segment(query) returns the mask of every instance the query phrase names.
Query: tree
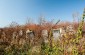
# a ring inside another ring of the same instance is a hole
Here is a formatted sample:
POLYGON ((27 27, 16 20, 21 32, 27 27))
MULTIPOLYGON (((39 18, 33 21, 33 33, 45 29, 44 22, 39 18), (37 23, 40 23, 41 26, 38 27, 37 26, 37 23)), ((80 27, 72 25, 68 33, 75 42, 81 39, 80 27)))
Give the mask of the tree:
POLYGON ((18 27, 20 25, 18 23, 13 21, 9 26, 10 27, 18 27))
POLYGON ((44 16, 41 15, 38 20, 38 24, 41 25, 43 25, 46 21, 44 17, 44 16))
POLYGON ((26 22, 26 26, 27 25, 34 23, 32 22, 32 18, 27 18, 26 22))

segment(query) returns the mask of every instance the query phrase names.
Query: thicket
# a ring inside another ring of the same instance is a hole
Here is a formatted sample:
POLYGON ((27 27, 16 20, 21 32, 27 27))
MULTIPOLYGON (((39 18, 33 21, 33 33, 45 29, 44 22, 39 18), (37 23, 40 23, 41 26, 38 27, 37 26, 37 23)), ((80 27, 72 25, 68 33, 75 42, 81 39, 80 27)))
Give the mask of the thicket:
MULTIPOLYGON (((53 38, 52 27, 51 29, 52 25, 50 23, 46 23, 46 24, 43 23, 46 28, 50 27, 49 28, 48 30, 49 32, 49 37, 48 38, 49 42, 47 43, 45 43, 41 34, 41 30, 43 30, 43 26, 40 22, 40 25, 36 26, 36 25, 31 28, 33 30, 35 30, 36 34, 36 36, 31 43, 30 41, 29 43, 29 38, 25 39, 27 38, 21 38, 21 44, 19 43, 20 39, 17 40, 17 38, 13 39, 12 39, 11 35, 9 35, 10 37, 11 38, 6 37, 5 39, 6 41, 6 38, 8 38, 8 43, 7 45, 5 41, 4 40, 4 44, 3 42, 1 43, 0 44, 0 54, 3 55, 85 55, 85 36, 82 36, 82 32, 83 30, 82 29, 84 24, 84 20, 85 16, 83 14, 83 17, 80 23, 79 24, 78 30, 77 30, 76 34, 70 35, 69 36, 68 32, 64 34, 64 36, 59 38, 57 41, 54 41, 53 38), (12 42, 13 41, 15 42, 12 42)), ((18 25, 17 28, 12 28, 14 27, 9 28, 10 32, 10 33, 14 31, 20 29, 20 28, 18 25), (13 31, 11 31, 12 29, 13 31)), ((28 26, 23 27, 25 28, 28 26)), ((1 35, 0 38, 1 40, 1 35)), ((26 36, 25 34, 24 36, 26 36)))

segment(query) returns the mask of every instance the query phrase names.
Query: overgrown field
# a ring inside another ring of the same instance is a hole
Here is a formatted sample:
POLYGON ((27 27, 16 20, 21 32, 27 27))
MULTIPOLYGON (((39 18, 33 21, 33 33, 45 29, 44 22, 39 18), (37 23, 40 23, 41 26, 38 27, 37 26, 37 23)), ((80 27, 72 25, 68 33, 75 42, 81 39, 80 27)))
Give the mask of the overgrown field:
MULTIPOLYGON (((73 24, 76 30, 75 34, 71 34, 70 36, 69 32, 66 32, 65 35, 64 33, 62 37, 58 37, 60 38, 55 40, 57 41, 54 40, 52 31, 53 27, 52 29, 52 25, 51 23, 47 23, 43 25, 30 25, 24 26, 20 27, 22 26, 10 27, 0 29, 0 55, 85 55, 85 36, 83 34, 83 28, 82 30, 83 26, 85 28, 83 25, 84 25, 84 16, 81 21, 77 27, 73 24), (41 32, 43 29, 47 29, 48 31, 48 36, 47 38, 48 42, 45 42, 44 37, 43 38, 41 32), (32 30, 34 34, 34 36, 32 39, 28 34, 27 36, 26 31, 28 28, 32 30), (19 33, 20 30, 23 30, 23 35, 21 34, 20 36, 19 33)), ((63 26, 61 25, 57 25, 57 27, 63 26)), ((63 25, 66 26, 66 25, 67 24, 63 25)))

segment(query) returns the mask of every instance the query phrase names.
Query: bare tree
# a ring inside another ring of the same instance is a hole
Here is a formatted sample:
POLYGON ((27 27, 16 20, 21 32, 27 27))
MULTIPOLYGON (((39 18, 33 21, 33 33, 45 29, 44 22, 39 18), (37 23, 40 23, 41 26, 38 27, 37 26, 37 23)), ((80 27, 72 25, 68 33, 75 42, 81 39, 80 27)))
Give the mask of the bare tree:
POLYGON ((41 25, 43 25, 46 21, 44 17, 44 16, 41 15, 38 20, 38 24, 41 25))
POLYGON ((20 25, 18 23, 13 21, 9 26, 10 27, 18 27, 20 25))
POLYGON ((26 22, 26 26, 27 25, 34 23, 32 22, 32 18, 27 18, 26 22))
POLYGON ((76 12, 72 14, 73 18, 73 23, 78 22, 79 24, 80 20, 80 16, 78 12, 76 12))

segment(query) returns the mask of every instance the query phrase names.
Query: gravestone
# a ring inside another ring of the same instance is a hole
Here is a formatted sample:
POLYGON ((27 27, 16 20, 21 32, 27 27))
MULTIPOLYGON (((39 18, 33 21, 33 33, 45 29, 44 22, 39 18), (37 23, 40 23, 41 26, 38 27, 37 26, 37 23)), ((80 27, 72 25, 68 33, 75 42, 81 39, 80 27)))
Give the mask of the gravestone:
POLYGON ((19 36, 22 36, 23 34, 23 30, 20 30, 19 32, 19 36))
POLYGON ((54 29, 52 30, 53 32, 53 37, 54 41, 58 40, 60 36, 60 29, 54 29))
POLYGON ((71 35, 75 34, 75 31, 73 26, 72 25, 68 25, 70 26, 67 26, 66 32, 70 33, 68 34, 71 35))
POLYGON ((28 29, 26 32, 26 37, 30 37, 30 38, 34 37, 34 32, 28 29))
POLYGON ((34 41, 34 36, 35 36, 33 31, 32 31, 28 29, 26 32, 26 40, 30 45, 34 44, 33 39, 34 41))
POLYGON ((42 30, 42 36, 43 38, 45 43, 48 43, 48 31, 46 30, 42 30))

